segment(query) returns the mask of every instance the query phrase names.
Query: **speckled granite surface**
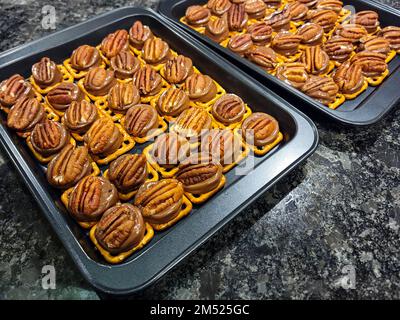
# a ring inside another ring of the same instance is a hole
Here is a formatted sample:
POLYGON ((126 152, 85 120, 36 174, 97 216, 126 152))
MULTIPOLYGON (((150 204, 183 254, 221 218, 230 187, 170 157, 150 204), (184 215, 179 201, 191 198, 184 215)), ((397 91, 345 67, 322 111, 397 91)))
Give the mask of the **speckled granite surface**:
MULTIPOLYGON (((187 299, 284 298, 302 299, 323 298, 400 299, 399 229, 400 225, 400 109, 393 113, 377 126, 360 129, 339 128, 323 119, 316 120, 321 139, 317 152, 308 160, 246 210, 226 228, 208 242, 198 251, 154 286, 141 293, 137 298, 187 299), (348 267, 355 272, 354 289, 342 285, 348 267)), ((98 297, 84 281, 3 151, 0 149, 0 299, 97 299, 98 297), (44 291, 41 286, 41 267, 47 264, 55 265, 57 275, 57 289, 44 291)), ((41 27, 41 9, 48 1, 19 0, 0 0, 0 52, 49 33, 41 27)), ((88 1, 50 1, 57 9, 57 31, 94 15, 125 5, 141 5, 154 7, 157 1, 122 1, 118 0, 88 1)), ((383 1, 400 8, 400 2, 393 0, 383 1)))

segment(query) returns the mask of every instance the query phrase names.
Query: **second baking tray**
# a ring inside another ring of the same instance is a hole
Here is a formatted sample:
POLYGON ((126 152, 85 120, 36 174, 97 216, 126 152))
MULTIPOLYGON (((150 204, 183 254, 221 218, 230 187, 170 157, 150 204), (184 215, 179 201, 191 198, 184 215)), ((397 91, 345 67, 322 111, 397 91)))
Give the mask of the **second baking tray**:
MULTIPOLYGON (((399 89, 400 77, 400 55, 398 55, 388 64, 389 68, 390 74, 382 84, 377 87, 373 87, 369 86, 367 90, 354 100, 348 100, 337 109, 335 110, 330 109, 268 73, 246 59, 237 55, 187 26, 178 20, 184 16, 187 7, 196 4, 205 4, 207 0, 165 0, 160 3, 159 12, 164 16, 187 32, 201 40, 214 50, 237 65, 243 70, 265 85, 272 89, 277 93, 283 96, 297 108, 307 111, 311 108, 320 112, 344 124, 357 125, 369 125, 377 122, 386 114, 397 105, 400 100, 400 93, 399 89)), ((356 0, 348 1, 344 0, 344 5, 352 5, 357 11, 366 10, 374 10, 379 14, 381 25, 383 26, 393 25, 400 26, 400 11, 370 0, 356 0)))
MULTIPOLYGON (((3 79, 18 72, 26 77, 30 75, 30 66, 42 57, 48 56, 59 64, 70 55, 73 49, 82 44, 97 45, 109 33, 121 28, 128 29, 138 18, 151 27, 154 33, 167 41, 174 50, 191 58, 200 71, 210 75, 228 91, 239 95, 255 110, 268 112, 278 119, 284 136, 284 141, 264 157, 255 158, 255 169, 245 176, 235 176, 233 169, 227 176, 227 186, 206 203, 195 207, 191 214, 166 231, 157 233, 149 244, 119 265, 111 265, 105 262, 91 242, 86 231, 79 227, 66 211, 59 200, 60 192, 50 187, 46 180, 44 168, 34 158, 21 138, 7 128, 5 114, 1 115, 0 141, 18 170, 55 231, 83 275, 97 290, 112 294, 129 294, 144 288, 162 276, 198 247, 265 191, 312 153, 316 148, 318 140, 316 129, 310 120, 269 90, 264 88, 237 69, 210 51, 204 46, 188 36, 183 35, 180 30, 166 24, 161 16, 149 10, 127 7, 111 12, 29 44, 9 51, 0 56, 0 74, 3 79)), ((139 151, 136 147, 132 152, 139 151)))

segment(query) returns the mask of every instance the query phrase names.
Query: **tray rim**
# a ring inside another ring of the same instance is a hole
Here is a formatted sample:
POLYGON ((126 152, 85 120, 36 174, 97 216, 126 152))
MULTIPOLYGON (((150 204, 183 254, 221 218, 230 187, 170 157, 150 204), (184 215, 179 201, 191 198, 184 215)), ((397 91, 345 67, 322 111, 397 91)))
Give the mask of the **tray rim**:
MULTIPOLYGON (((305 132, 314 138, 306 144, 300 145, 294 143, 299 140, 299 128, 291 141, 286 145, 286 149, 271 155, 271 159, 284 151, 290 151, 290 145, 296 149, 302 149, 298 156, 283 170, 256 192, 249 197, 247 202, 238 207, 220 222, 207 232, 207 236, 194 243, 181 253, 178 258, 168 263, 167 267, 157 273, 145 282, 133 288, 116 288, 97 278, 97 272, 106 272, 111 266, 99 263, 89 258, 85 252, 77 252, 74 247, 78 242, 72 233, 65 233, 61 228, 65 228, 56 217, 59 211, 54 213, 54 204, 51 205, 45 201, 45 187, 34 177, 33 170, 19 151, 16 145, 12 142, 11 137, 2 124, 0 127, 0 144, 6 152, 52 227, 54 231, 64 246, 84 278, 96 289, 109 294, 122 295, 130 294, 141 290, 158 280, 200 246, 225 225, 246 207, 251 204, 254 200, 307 158, 316 150, 319 140, 318 132, 313 122, 305 115, 277 95, 273 93, 271 97, 280 102, 282 106, 294 119, 298 127, 300 121, 307 126, 305 132), (95 273, 92 268, 97 268, 95 273)), ((36 44, 57 38, 57 42, 62 43, 62 37, 58 38, 60 34, 64 35, 71 31, 99 20, 106 17, 110 18, 114 15, 120 15, 119 18, 128 17, 133 14, 144 14, 152 16, 157 19, 185 40, 193 42, 199 50, 205 50, 218 61, 233 68, 238 74, 261 90, 271 92, 267 89, 231 64, 225 61, 202 44, 188 35, 182 35, 180 29, 172 26, 153 10, 128 6, 113 10, 57 32, 33 42, 36 44)), ((28 54, 24 54, 25 50, 31 48, 32 43, 28 43, 9 50, 0 54, 0 67, 7 65, 37 52, 30 50, 28 54)), ((83 36, 80 34, 69 38, 70 40, 83 36)), ((121 269, 125 265, 116 265, 116 269, 121 269)), ((266 165, 268 158, 258 166, 266 165)), ((45 48, 37 51, 44 51, 49 48, 45 48)), ((243 180, 241 179, 231 187, 243 180)))

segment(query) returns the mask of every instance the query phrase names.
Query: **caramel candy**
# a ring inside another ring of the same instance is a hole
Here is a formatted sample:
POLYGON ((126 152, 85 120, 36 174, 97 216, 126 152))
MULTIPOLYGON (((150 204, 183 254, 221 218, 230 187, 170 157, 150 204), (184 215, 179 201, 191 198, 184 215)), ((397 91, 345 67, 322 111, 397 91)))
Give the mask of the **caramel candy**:
POLYGON ((189 103, 190 101, 188 95, 182 89, 171 87, 162 94, 159 98, 157 104, 157 108, 161 115, 173 116, 177 116, 183 111, 189 107, 189 103))
POLYGON ((129 30, 129 41, 133 47, 139 50, 141 50, 146 40, 147 40, 153 37, 152 31, 150 29, 147 25, 143 25, 142 21, 137 20, 132 26, 129 30))
POLYGON ((11 107, 15 104, 18 99, 28 97, 33 97, 34 93, 30 84, 24 80, 22 76, 18 74, 14 74, 14 75, 7 79, 2 81, 0 84, 0 105, 7 108, 11 107))
POLYGON ((249 19, 260 19, 264 17, 265 16, 267 7, 263 0, 247 0, 245 3, 245 10, 248 15, 249 19))
POLYGON ((92 169, 87 148, 84 146, 79 146, 75 148, 73 145, 68 143, 50 162, 47 167, 46 176, 49 184, 56 188, 65 189, 70 188, 86 176, 90 174, 92 169))
POLYGON ((383 28, 380 33, 382 37, 383 37, 389 41, 390 43, 390 48, 398 52, 400 51, 400 27, 393 26, 390 26, 383 28))
POLYGON ((193 107, 188 109, 187 109, 180 114, 173 125, 171 131, 175 132, 185 137, 190 139, 194 139, 199 138, 203 130, 211 130, 212 120, 210 116, 204 108, 198 107, 193 107))
POLYGON ((268 8, 279 8, 281 6, 282 0, 263 0, 267 7, 268 8))
POLYGON ((194 154, 179 165, 179 170, 176 175, 176 179, 181 182, 185 191, 194 194, 204 194, 217 188, 222 178, 222 167, 220 163, 212 160, 210 156, 206 154, 194 154))
POLYGON ((279 66, 276 72, 276 77, 281 80, 297 89, 301 89, 309 77, 304 64, 300 62, 293 62, 291 63, 286 63, 279 66))
POLYGON ((128 32, 125 30, 121 29, 107 35, 103 40, 100 48, 104 55, 109 59, 110 59, 115 56, 122 51, 125 51, 129 49, 128 32))
POLYGON ((351 59, 351 63, 354 63, 360 65, 364 76, 369 77, 377 77, 382 75, 387 69, 387 65, 385 61, 386 59, 386 55, 380 53, 376 53, 367 51, 363 51, 358 53, 351 59))
POLYGON ((151 96, 155 95, 161 91, 162 87, 162 79, 160 75, 149 65, 145 65, 144 67, 140 68, 138 72, 136 72, 133 78, 133 82, 138 89, 141 95, 147 96, 151 96))
POLYGON ((170 83, 174 84, 178 84, 184 82, 188 76, 193 73, 193 64, 191 59, 182 55, 177 56, 172 58, 168 60, 164 66, 164 76, 166 80, 170 83))
POLYGON ((329 66, 329 57, 327 53, 321 49, 320 45, 316 46, 306 47, 301 57, 301 62, 304 63, 307 72, 314 75, 318 75, 323 73, 327 71, 329 66))
POLYGON ((246 2, 248 0, 230 0, 232 3, 237 4, 242 4, 246 2))
POLYGON ((319 0, 316 6, 317 9, 321 9, 332 10, 336 12, 339 15, 343 8, 343 2, 339 0, 319 0))
POLYGON ((109 208, 115 205, 118 201, 118 193, 114 185, 109 182, 108 180, 103 177, 95 176, 87 176, 81 180, 74 188, 70 195, 68 205, 68 210, 75 219, 80 222, 95 222, 99 221, 104 212, 109 208))
POLYGON ((247 26, 248 20, 248 15, 245 10, 245 5, 244 3, 242 4, 233 4, 230 8, 228 12, 228 25, 230 30, 233 31, 241 31, 247 26))
POLYGON ((180 212, 183 202, 183 188, 182 183, 175 179, 164 179, 156 182, 146 182, 140 187, 135 197, 134 204, 139 207, 142 211, 143 216, 146 221, 153 224, 164 224, 174 219, 180 212))
POLYGON ((273 117, 268 114, 260 112, 256 112, 251 115, 243 122, 241 127, 242 131, 242 136, 247 142, 260 147, 270 144, 275 141, 278 136, 279 132, 279 125, 277 120, 273 117))
POLYGON ((96 120, 97 120, 98 116, 97 108, 91 103, 85 100, 81 100, 80 102, 76 101, 72 102, 69 107, 64 114, 63 118, 63 122, 66 127, 72 132, 79 133, 85 133, 96 120))
POLYGON ((98 66, 100 65, 101 61, 101 59, 98 51, 95 47, 87 45, 82 45, 73 51, 73 52, 70 59, 70 63, 73 68, 79 71, 86 71, 93 67, 98 66))
POLYGON ((145 104, 138 104, 128 109, 125 118, 124 126, 127 132, 134 137, 138 137, 142 138, 150 134, 150 131, 156 129, 158 126, 158 115, 156 109, 149 105, 145 104))
POLYGON ((324 30, 323 29, 319 24, 313 23, 306 23, 299 28, 297 32, 298 35, 302 36, 302 40, 301 43, 312 46, 321 44, 323 39, 324 34, 324 30))
POLYGON ((106 70, 99 67, 95 67, 90 70, 86 75, 84 79, 84 87, 89 94, 96 96, 102 96, 106 95, 109 91, 117 82, 114 76, 114 72, 110 70, 106 70))
POLYGON ((379 17, 378 13, 374 11, 368 10, 364 11, 361 11, 356 13, 353 18, 355 24, 358 24, 362 26, 366 29, 368 33, 374 33, 378 28, 380 26, 379 17))
POLYGON ((329 77, 311 76, 307 81, 302 88, 302 91, 309 96, 314 99, 325 105, 328 105, 334 102, 339 91, 337 84, 329 77))
POLYGON ((288 9, 289 11, 291 20, 296 22, 297 21, 301 21, 305 19, 306 19, 308 11, 309 11, 308 7, 304 4, 300 2, 296 1, 294 2, 293 2, 288 5, 288 9))
POLYGON ((275 52, 271 48, 267 47, 256 46, 252 48, 247 52, 246 57, 252 62, 256 64, 262 68, 267 71, 271 71, 275 69, 277 65, 277 58, 275 52))
POLYGON ((333 76, 333 79, 338 86, 340 91, 345 94, 353 94, 361 89, 364 83, 365 79, 362 73, 362 70, 360 65, 354 63, 350 63, 350 61, 346 61, 337 69, 333 76))
POLYGON ((197 27, 205 26, 208 22, 210 20, 211 14, 210 10, 209 9, 199 5, 195 5, 188 7, 186 11, 185 17, 188 24, 192 26, 197 27))
POLYGON ((273 12, 272 14, 266 17, 264 21, 269 25, 272 27, 273 31, 277 32, 284 31, 288 31, 290 28, 290 21, 291 17, 289 8, 287 7, 286 7, 282 10, 273 12))
POLYGON ((235 53, 241 55, 239 56, 244 56, 249 49, 253 46, 253 43, 250 35, 248 34, 240 34, 233 36, 230 40, 228 44, 228 48, 235 53))
POLYGON ((133 54, 128 51, 123 51, 119 53, 114 57, 110 61, 111 68, 114 72, 116 78, 121 79, 125 79, 132 78, 135 72, 139 70, 140 66, 140 62, 133 54))
POLYGON ((271 41, 273 31, 271 26, 270 26, 264 22, 259 22, 261 23, 256 23, 249 26, 247 30, 251 37, 251 39, 255 45, 263 46, 267 44, 271 41))
POLYGON ((194 101, 197 101, 205 103, 211 100, 215 97, 217 93, 217 89, 216 85, 213 80, 209 76, 196 73, 194 73, 186 79, 185 84, 185 90, 188 94, 190 99, 194 101))
POLYGON ((49 156, 58 152, 69 142, 70 137, 64 126, 58 122, 53 121, 46 119, 42 122, 37 124, 32 131, 31 136, 31 142, 33 147, 37 152, 43 156, 49 156))
POLYGON ((225 13, 227 13, 232 4, 229 0, 209 0, 207 4, 207 8, 211 10, 211 11, 214 15, 221 16, 225 13))
POLYGON ((123 141, 123 136, 119 129, 114 123, 111 118, 107 117, 101 117, 93 123, 89 130, 84 137, 84 141, 90 152, 95 155, 102 156, 106 156, 113 153, 118 150, 121 145, 123 141))
POLYGON ((147 164, 146 157, 142 154, 125 154, 115 159, 111 164, 108 172, 108 176, 109 180, 113 183, 120 192, 127 193, 138 189, 141 184, 145 182, 148 173, 147 168, 147 164))
POLYGON ((7 126, 12 129, 18 132, 24 133, 25 132, 30 132, 35 126, 37 124, 43 120, 45 116, 45 111, 43 106, 37 99, 26 96, 19 99, 10 110, 7 117, 7 126))
POLYGON ((382 37, 378 36, 369 36, 360 39, 360 43, 359 48, 362 51, 368 51, 372 52, 379 53, 386 55, 389 53, 390 49, 390 42, 386 39, 382 37))
POLYGON ((58 68, 56 63, 47 57, 43 57, 39 62, 35 63, 32 67, 32 75, 36 83, 39 87, 43 89, 50 86, 54 85, 62 81, 62 73, 58 68))
POLYGON ((338 16, 336 12, 332 10, 327 10, 323 9, 321 10, 315 10, 309 11, 308 15, 308 19, 312 22, 319 24, 324 30, 324 32, 328 32, 332 30, 335 26, 338 19, 338 16))
POLYGON ((62 82, 50 91, 47 95, 47 100, 50 106, 56 110, 64 111, 70 106, 73 101, 79 102, 84 99, 84 95, 78 86, 74 83, 66 82, 62 82))
POLYGON ((298 0, 296 1, 305 5, 309 8, 310 8, 310 9, 315 7, 318 2, 318 0, 298 0))
POLYGON ((243 119, 244 114, 246 110, 245 105, 242 99, 238 96, 234 94, 225 94, 215 102, 212 108, 212 114, 216 120, 226 125, 239 122, 243 119))
POLYGON ((354 24, 343 24, 345 25, 340 25, 336 30, 336 34, 344 38, 351 40, 354 44, 358 43, 361 38, 366 36, 367 35, 367 31, 363 26, 354 24))
POLYGON ((342 62, 346 60, 350 57, 354 50, 354 44, 353 46, 352 40, 344 38, 340 36, 334 36, 325 43, 323 48, 330 58, 330 59, 335 61, 342 62))
POLYGON ((159 38, 152 37, 154 38, 147 40, 144 44, 142 51, 142 58, 148 63, 154 65, 165 63, 172 55, 171 51, 168 44, 164 41, 159 38))
POLYGON ((107 99, 109 107, 114 111, 118 113, 126 113, 128 109, 140 102, 140 96, 139 91, 136 87, 132 82, 126 82, 122 83, 118 83, 110 89, 107 99))
POLYGON ((206 26, 205 35, 209 37, 212 40, 219 43, 228 38, 229 34, 229 30, 227 17, 225 14, 223 17, 217 18, 209 21, 206 26))
POLYGON ((274 50, 280 54, 284 55, 285 56, 290 56, 296 54, 299 48, 300 43, 302 40, 302 36, 296 35, 294 35, 288 32, 281 32, 276 35, 273 39, 271 45, 274 50))
POLYGON ((113 255, 117 255, 130 250, 134 248, 140 244, 144 237, 146 227, 140 209, 128 203, 119 204, 110 208, 105 212, 96 226, 95 237, 102 248, 113 255))
POLYGON ((155 141, 152 148, 151 153, 152 156, 157 163, 159 165, 165 168, 171 168, 177 166, 180 162, 188 157, 190 150, 190 146, 188 141, 182 136, 174 132, 168 132, 170 133, 165 133, 158 136, 155 141))

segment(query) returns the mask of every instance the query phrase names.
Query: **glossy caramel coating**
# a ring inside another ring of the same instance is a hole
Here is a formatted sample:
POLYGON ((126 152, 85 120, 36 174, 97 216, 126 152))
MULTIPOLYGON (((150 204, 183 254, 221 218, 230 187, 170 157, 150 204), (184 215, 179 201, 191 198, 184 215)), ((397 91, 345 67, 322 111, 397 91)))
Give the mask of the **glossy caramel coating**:
POLYGON ((345 94, 353 94, 360 90, 364 83, 365 79, 363 75, 361 66, 357 64, 346 61, 336 70, 332 78, 338 86, 340 91, 345 94))
POLYGON ((212 121, 211 117, 204 108, 198 107, 193 107, 183 111, 178 117, 172 127, 171 131, 175 132, 185 137, 190 139, 194 139, 199 138, 203 130, 207 130, 211 129, 212 121))
POLYGON ((170 83, 174 84, 178 84, 184 82, 189 75, 193 74, 193 64, 191 59, 182 55, 177 56, 172 58, 167 61, 164 66, 164 76, 166 80, 170 83))
POLYGON ((313 46, 317 45, 322 44, 324 34, 324 30, 323 29, 319 24, 313 23, 307 23, 303 25, 297 30, 297 35, 300 35, 302 38, 301 43, 307 45, 313 46))
POLYGON ((260 19, 264 17, 265 17, 267 7, 263 0, 247 0, 245 3, 245 10, 248 15, 249 19, 260 19))
POLYGON ((376 77, 380 76, 387 70, 386 55, 379 53, 371 52, 367 51, 363 51, 358 53, 352 57, 351 62, 360 65, 364 76, 369 77, 376 77))
POLYGON ((191 25, 195 27, 205 26, 208 22, 209 21, 211 16, 211 12, 209 9, 199 5, 194 5, 188 7, 185 14, 186 21, 187 21, 189 25, 191 25))
POLYGON ((281 6, 282 2, 282 0, 263 0, 267 7, 268 8, 279 8, 281 6))
POLYGON ((354 22, 354 23, 358 24, 362 26, 366 29, 368 33, 374 33, 378 28, 380 26, 379 17, 378 13, 374 11, 370 10, 366 10, 364 11, 360 11, 355 14, 353 18, 354 22))
POLYGON ((107 95, 109 91, 117 82, 114 76, 114 72, 110 70, 106 70, 99 67, 95 67, 90 70, 86 75, 84 79, 84 87, 89 94, 96 96, 102 96, 107 95))
POLYGON ((335 32, 338 35, 344 38, 351 40, 353 44, 357 44, 360 40, 360 39, 364 37, 368 34, 366 29, 363 26, 355 24, 346 24, 338 26, 335 32))
POLYGON ((380 33, 381 36, 388 40, 390 44, 390 48, 393 50, 396 50, 398 53, 400 50, 400 27, 394 26, 389 26, 384 28, 383 28, 380 33))
POLYGON ((228 44, 228 48, 233 52, 243 57, 246 53, 253 45, 252 39, 250 34, 244 33, 246 34, 240 34, 233 36, 230 40, 228 44))
POLYGON ((323 47, 324 51, 327 53, 331 60, 341 62, 345 61, 350 58, 350 57, 354 51, 355 48, 351 39, 344 38, 340 36, 335 36, 331 38, 326 42, 325 43, 323 47))
POLYGON ((343 2, 339 0, 319 0, 317 4, 316 5, 316 9, 323 9, 335 11, 339 15, 343 8, 343 2))
POLYGON ((171 87, 167 90, 161 94, 157 102, 157 109, 161 115, 172 116, 178 116, 182 112, 188 108, 190 102, 188 94, 180 88, 171 87))
POLYGON ((386 55, 389 53, 390 49, 390 42, 386 39, 382 37, 378 36, 369 36, 360 39, 359 50, 362 51, 368 51, 372 52, 379 53, 386 55))
POLYGON ((69 143, 70 136, 63 124, 50 120, 46 119, 42 122, 37 124, 32 131, 31 136, 31 143, 36 152, 45 157, 52 155, 60 151, 65 145, 69 143))
POLYGON ((10 110, 7 116, 7 126, 12 129, 18 132, 23 133, 32 131, 36 124, 40 123, 45 117, 45 111, 43 106, 36 98, 23 97, 18 100, 10 110))
POLYGON ((327 53, 321 49, 321 46, 316 46, 306 47, 300 59, 302 63, 304 63, 306 70, 309 74, 318 75, 324 73, 328 70, 329 64, 329 57, 327 53))
POLYGON ((268 47, 256 46, 252 48, 247 52, 246 57, 252 62, 256 64, 262 68, 267 71, 271 71, 275 69, 278 63, 276 54, 274 50, 268 47))
POLYGON ((165 63, 172 55, 170 48, 168 43, 159 38, 153 37, 153 38, 146 40, 142 49, 142 58, 149 64, 155 65, 165 63))
POLYGON ((245 111, 246 111, 244 102, 240 97, 234 94, 225 94, 217 100, 214 104, 212 108, 212 114, 216 120, 226 125, 240 122, 243 118, 245 111))
POLYGON ((140 62, 131 52, 127 51, 122 51, 115 56, 111 58, 110 62, 111 68, 114 72, 116 78, 124 80, 125 79, 132 78, 135 73, 139 70, 140 66, 140 62))
POLYGON ((338 85, 334 82, 332 78, 328 77, 311 76, 307 81, 302 88, 302 91, 309 96, 314 99, 325 105, 329 105, 329 104, 334 102, 339 91, 338 85))
POLYGON ((308 12, 308 18, 311 22, 319 24, 324 30, 324 32, 328 32, 332 30, 335 26, 336 23, 338 19, 338 14, 334 11, 332 10, 321 9, 317 10, 312 10, 308 12))
POLYGON ((151 30, 147 25, 143 25, 143 24, 140 20, 136 20, 133 24, 129 30, 129 41, 132 46, 139 50, 141 50, 146 40, 150 39, 154 36, 151 30))
POLYGON ((291 3, 288 6, 289 11, 291 20, 296 22, 297 21, 301 21, 307 18, 307 14, 309 10, 309 8, 304 4, 300 2, 296 1, 291 3))
POLYGON ((270 144, 275 141, 278 136, 279 132, 279 123, 275 118, 268 114, 260 112, 256 112, 251 115, 243 122, 241 127, 242 131, 242 136, 247 142, 252 144, 256 146, 264 146, 270 144))
POLYGON ((35 63, 32 67, 32 75, 36 83, 39 87, 43 89, 56 84, 62 81, 62 73, 58 68, 56 63, 47 57, 43 57, 39 62, 35 63))
POLYGON ((315 7, 317 5, 318 1, 319 0, 298 0, 296 1, 305 5, 309 8, 311 9, 315 7))
POLYGON ((177 166, 180 162, 188 157, 190 150, 190 146, 188 141, 182 136, 174 132, 170 132, 168 133, 164 133, 158 136, 155 141, 152 148, 151 153, 152 156, 159 166, 166 168, 171 168, 177 166))
POLYGON ((272 27, 273 31, 277 32, 284 31, 288 31, 290 28, 290 22, 291 18, 290 11, 288 7, 285 7, 284 9, 277 11, 276 11, 272 13, 264 19, 265 22, 272 27))
POLYGON ((86 100, 81 100, 80 102, 76 101, 72 102, 66 111, 63 116, 63 122, 69 131, 81 134, 81 133, 85 133, 98 118, 98 114, 97 109, 92 103, 86 100))
POLYGON ((207 8, 211 10, 211 13, 217 16, 221 16, 226 13, 227 13, 230 8, 232 4, 232 2, 228 0, 209 0, 207 3, 207 8))
POLYGON ((86 71, 93 67, 99 66, 101 62, 101 58, 97 48, 87 45, 83 45, 75 49, 72 54, 70 59, 70 63, 73 68, 79 71, 86 71))
POLYGON ((249 19, 245 9, 245 5, 244 3, 240 4, 236 4, 234 3, 230 8, 228 11, 228 22, 229 30, 234 31, 241 31, 247 26, 248 20, 249 19))
POLYGON ((62 82, 50 91, 47 95, 47 101, 50 106, 56 110, 65 111, 74 101, 79 102, 84 99, 84 94, 78 86, 74 83, 66 82, 62 82))
POLYGON ((139 91, 133 83, 134 82, 124 82, 122 83, 118 83, 113 87, 111 88, 107 97, 108 105, 112 110, 118 113, 126 113, 128 109, 140 102, 140 96, 139 91))
POLYGON ((24 78, 20 74, 15 74, 7 79, 3 80, 0 84, 0 105, 4 107, 9 108, 15 104, 18 99, 28 97, 34 97, 34 92, 30 83, 26 82, 24 78))
POLYGON ((288 32, 279 32, 273 39, 271 45, 272 49, 276 51, 278 53, 285 56, 290 56, 296 54, 298 51, 300 43, 302 40, 302 36, 292 34, 288 32))
POLYGON ((301 89, 307 80, 309 76, 306 70, 306 66, 300 62, 285 63, 281 65, 277 68, 276 75, 277 78, 292 86, 297 89, 301 89))
POLYGON ((129 49, 128 33, 126 30, 120 29, 106 36, 102 41, 100 49, 105 56, 109 59, 116 56, 116 55, 122 51, 125 51, 129 49))
POLYGON ((271 26, 264 22, 261 22, 250 25, 247 30, 247 33, 249 33, 251 37, 251 39, 255 45, 263 46, 267 44, 271 41, 272 37, 272 34, 273 30, 271 26))
POLYGON ((199 73, 194 73, 186 79, 184 89, 188 94, 191 100, 205 103, 211 100, 216 96, 217 92, 217 88, 212 78, 207 75, 197 74, 199 73))
POLYGON ((157 94, 161 91, 162 87, 162 79, 160 75, 149 65, 145 65, 145 66, 139 69, 135 74, 133 78, 133 81, 138 90, 141 95, 146 96, 152 96, 157 94))
POLYGON ((143 104, 138 104, 129 108, 125 116, 124 125, 127 132, 132 136, 141 138, 146 136, 150 134, 152 130, 156 129, 159 125, 158 120, 158 116, 157 112, 155 108, 149 105, 143 104))
POLYGON ((229 36, 229 29, 227 17, 226 13, 224 16, 213 19, 208 22, 205 29, 205 35, 215 42, 219 43, 228 38, 229 36))

